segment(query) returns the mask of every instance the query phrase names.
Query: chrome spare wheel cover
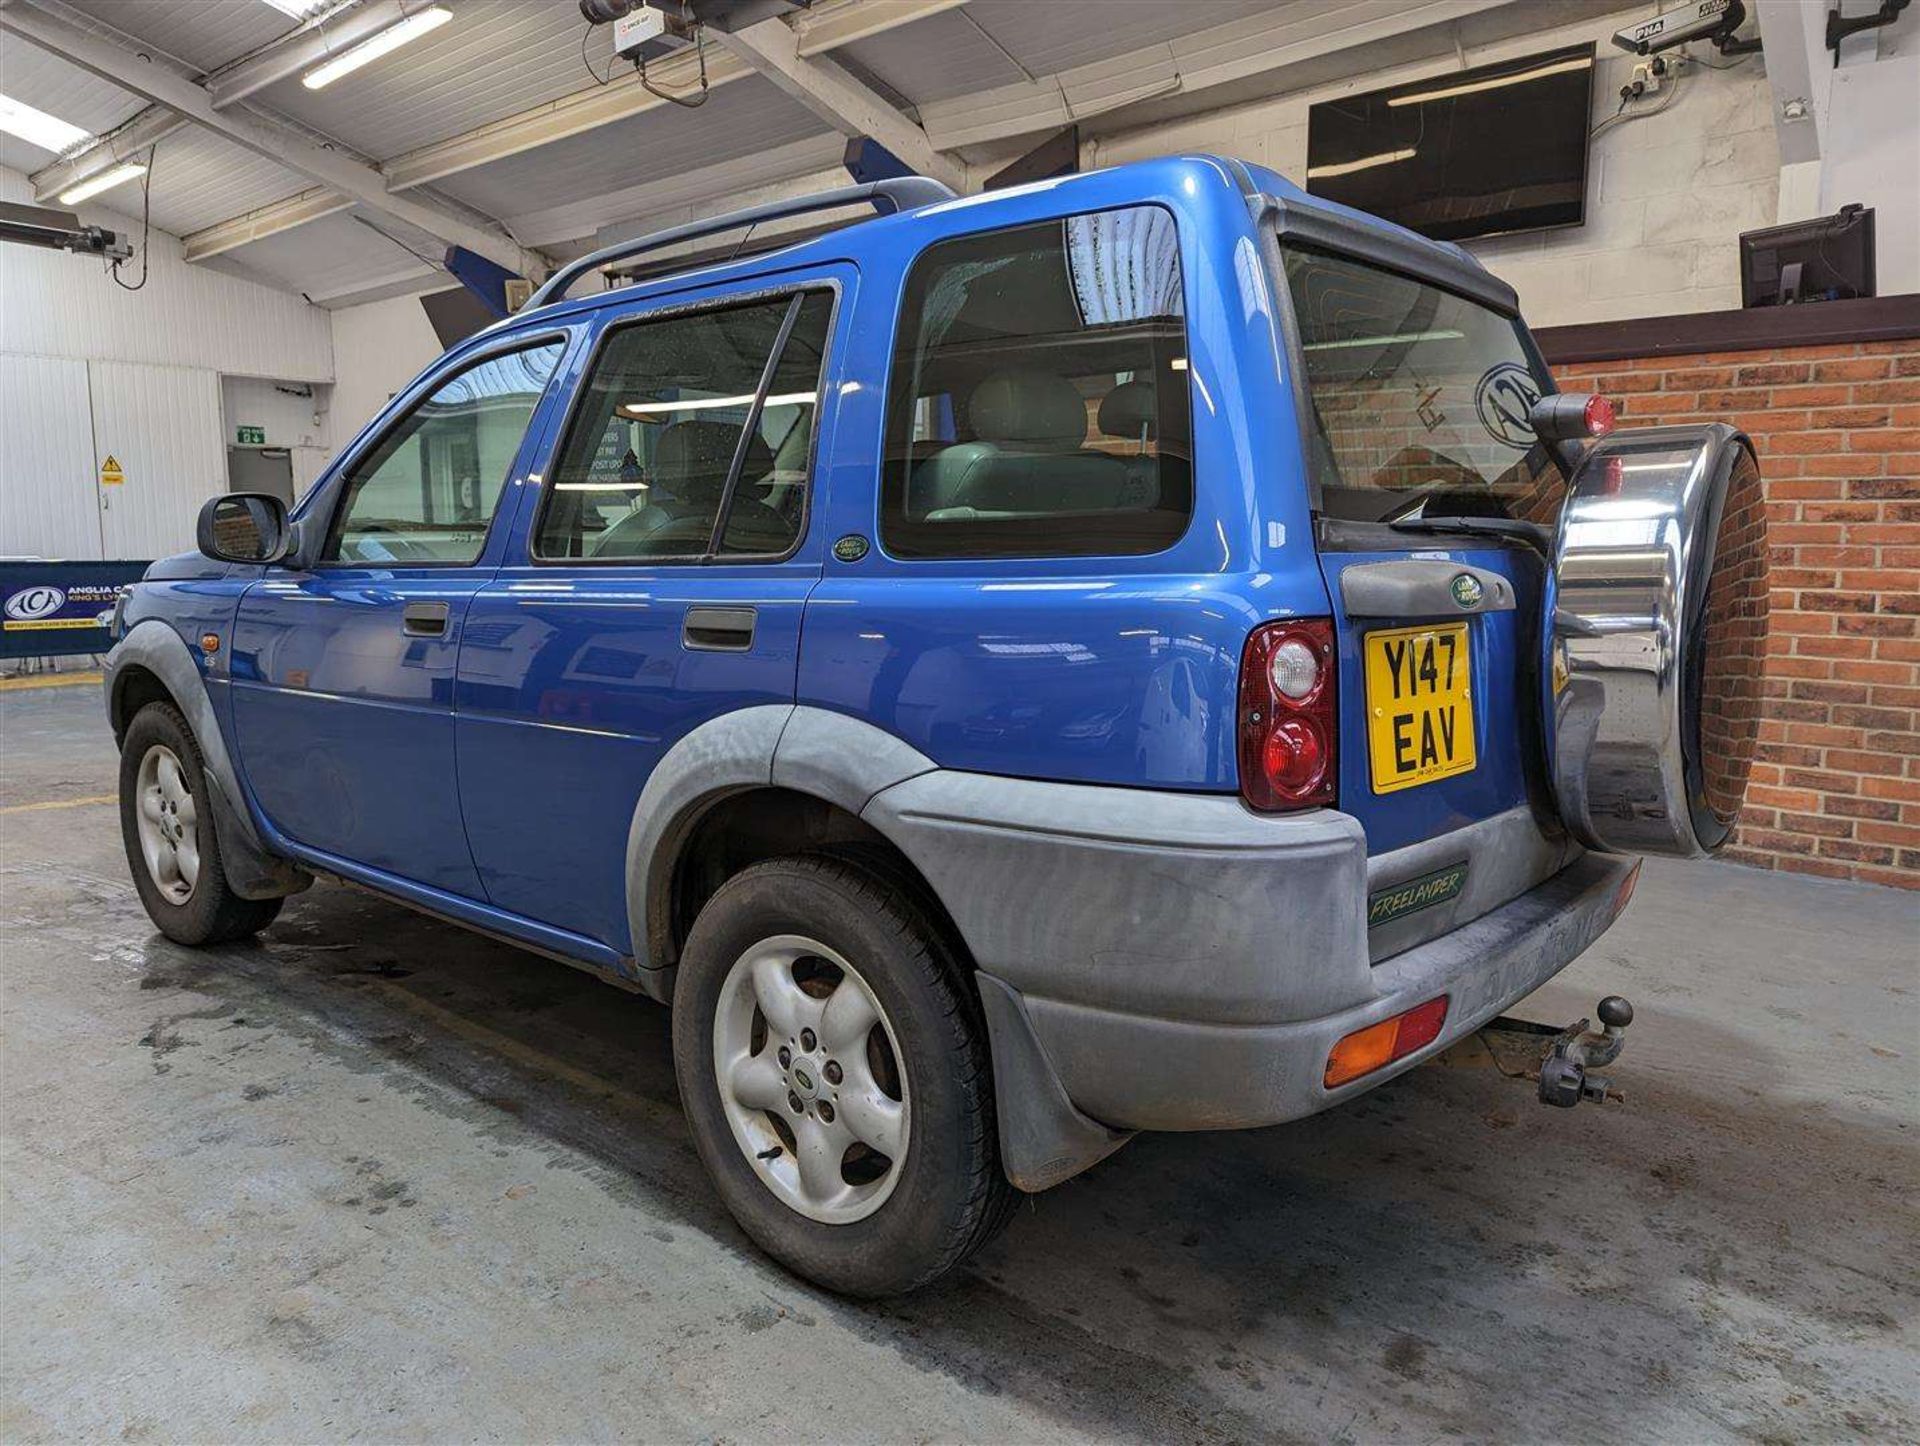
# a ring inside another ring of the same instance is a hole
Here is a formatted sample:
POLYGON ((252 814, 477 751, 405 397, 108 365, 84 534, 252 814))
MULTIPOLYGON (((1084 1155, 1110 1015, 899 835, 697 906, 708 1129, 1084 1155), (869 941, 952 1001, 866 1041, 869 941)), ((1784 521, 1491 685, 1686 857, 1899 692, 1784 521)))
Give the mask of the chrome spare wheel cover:
POLYGON ((912 1112, 897 1038, 872 989, 842 955, 815 940, 783 934, 754 944, 734 963, 721 989, 713 1029, 715 1082, 734 1138, 756 1174, 781 1201, 807 1218, 836 1225, 854 1222, 874 1213, 892 1194, 905 1164, 912 1112))
POLYGON ((1769 587, 1763 491, 1752 448, 1733 428, 1719 425, 1639 428, 1610 435, 1590 448, 1575 474, 1562 515, 1554 565, 1556 596, 1550 659, 1553 785, 1559 812, 1572 834, 1590 847, 1629 853, 1701 856, 1719 849, 1737 821, 1756 747, 1769 617, 1769 587))
POLYGON ((200 840, 196 801, 188 788, 185 769, 177 755, 163 744, 154 744, 140 760, 135 789, 137 832, 143 859, 150 878, 168 903, 182 905, 192 898, 200 870, 200 840))

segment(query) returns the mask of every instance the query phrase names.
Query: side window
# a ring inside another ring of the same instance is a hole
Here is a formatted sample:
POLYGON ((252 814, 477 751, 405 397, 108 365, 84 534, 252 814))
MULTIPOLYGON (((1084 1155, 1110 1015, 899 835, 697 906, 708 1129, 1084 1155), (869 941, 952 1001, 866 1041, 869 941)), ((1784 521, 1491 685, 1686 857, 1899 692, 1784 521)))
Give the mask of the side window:
POLYGON ((535 408, 565 349, 557 338, 525 350, 492 356, 445 379, 356 464, 347 478, 323 560, 353 564, 470 564, 479 557, 493 513, 535 408))
POLYGON ((1158 207, 1134 207, 962 238, 930 246, 908 274, 890 377, 881 523, 881 542, 895 557, 918 559, 1147 554, 1163 550, 1184 534, 1193 511, 1187 347, 1177 238, 1172 214, 1158 207))
POLYGON ((806 513, 813 421, 832 309, 831 292, 809 292, 627 324, 606 337, 583 390, 570 429, 549 475, 549 493, 534 546, 538 558, 627 561, 787 553, 801 537, 806 513), (773 367, 768 364, 784 329, 787 336, 773 367))

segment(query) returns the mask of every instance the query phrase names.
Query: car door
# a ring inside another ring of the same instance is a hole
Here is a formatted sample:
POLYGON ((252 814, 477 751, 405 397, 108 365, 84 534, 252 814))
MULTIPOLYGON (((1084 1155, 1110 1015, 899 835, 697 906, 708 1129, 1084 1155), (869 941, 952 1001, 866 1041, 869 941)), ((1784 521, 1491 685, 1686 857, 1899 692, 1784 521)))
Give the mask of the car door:
POLYGON ((309 511, 327 526, 311 567, 270 569, 241 597, 233 637, 233 726, 246 783, 270 825, 294 845, 326 861, 355 865, 479 901, 485 897, 465 841, 454 771, 452 712, 455 665, 469 602, 498 563, 499 540, 489 549, 490 528, 508 483, 524 464, 531 422, 565 351, 566 336, 551 334, 490 350, 425 379, 385 427, 368 436, 309 511))
POLYGON ((830 451, 829 344, 855 276, 851 267, 828 267, 787 279, 615 312, 600 324, 565 427, 523 504, 515 557, 474 598, 460 662, 456 730, 463 805, 474 860, 494 904, 630 954, 624 851, 638 798, 656 763, 688 731, 727 712, 794 699, 802 608, 821 571, 818 541, 806 532, 816 456, 830 451))

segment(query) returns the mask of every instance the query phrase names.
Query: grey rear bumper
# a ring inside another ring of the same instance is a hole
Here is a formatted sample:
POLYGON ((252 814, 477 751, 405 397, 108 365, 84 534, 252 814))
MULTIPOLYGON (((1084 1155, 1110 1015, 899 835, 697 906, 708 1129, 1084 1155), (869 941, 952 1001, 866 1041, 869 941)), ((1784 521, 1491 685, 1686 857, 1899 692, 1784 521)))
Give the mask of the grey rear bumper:
MULTIPOLYGON (((1009 1062, 999 1090, 1001 1112, 1039 1112, 1053 1121, 1022 1119, 1002 1142, 1025 1130, 1032 1178, 1065 1178, 1074 1140, 1088 1164, 1113 1131, 1255 1127, 1308 1115, 1392 1077, 1493 1017, 1574 960, 1620 913, 1635 861, 1579 853, 1506 815, 1480 824, 1500 846, 1475 852, 1470 873, 1504 878, 1498 895, 1469 885, 1457 927, 1382 949, 1366 928, 1371 865, 1358 821, 1331 809, 1271 817, 1250 812, 1236 798, 1043 783, 932 770, 879 792, 862 813, 911 857, 949 909, 983 975, 998 1072, 1009 1062), (1442 994, 1451 999, 1442 1035, 1428 1048, 1334 1091, 1321 1083, 1328 1053, 1341 1036, 1442 994)), ((1371 861, 1375 883, 1398 874, 1388 854, 1371 861)))
POLYGON ((1577 957, 1618 916, 1639 861, 1587 854, 1541 885, 1468 925, 1407 951, 1374 968, 1375 995, 1366 1002, 1315 1018, 1260 1025, 1227 1025, 1129 1014, 1029 995, 1022 1003, 1069 1098, 1091 1118, 1125 1129, 1181 1130, 1255 1127, 1310 1115, 1383 1082, 1449 1046, 1532 992, 1577 957), (1331 1091, 1322 1082, 1331 1048, 1346 1035, 1441 995, 1450 999, 1445 1025, 1435 1042, 1393 1064, 1331 1091))

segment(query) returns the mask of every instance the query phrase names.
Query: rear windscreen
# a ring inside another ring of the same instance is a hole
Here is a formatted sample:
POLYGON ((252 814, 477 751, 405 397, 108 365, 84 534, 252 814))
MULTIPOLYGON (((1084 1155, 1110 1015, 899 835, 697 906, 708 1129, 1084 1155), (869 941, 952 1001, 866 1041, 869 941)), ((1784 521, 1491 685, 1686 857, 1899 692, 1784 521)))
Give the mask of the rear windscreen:
POLYGON ((1547 523, 1556 518, 1566 485, 1527 420, 1531 405, 1549 387, 1524 347, 1518 323, 1482 305, 1432 286, 1359 262, 1289 246, 1282 253, 1302 350, 1308 399, 1307 446, 1317 512, 1344 521, 1389 521, 1422 516, 1512 517, 1547 523))

